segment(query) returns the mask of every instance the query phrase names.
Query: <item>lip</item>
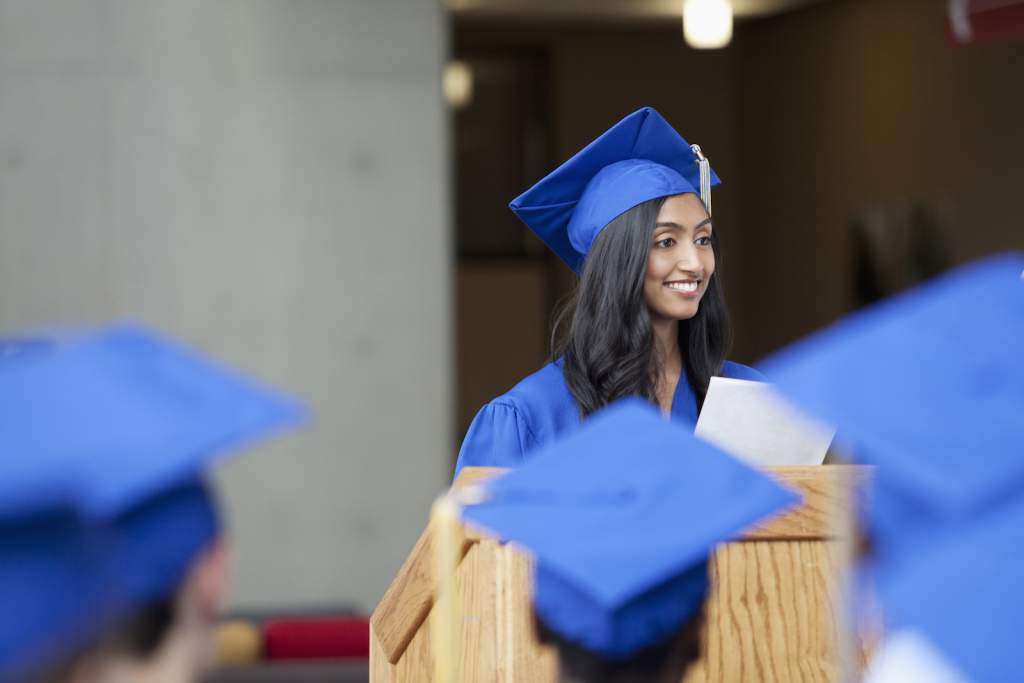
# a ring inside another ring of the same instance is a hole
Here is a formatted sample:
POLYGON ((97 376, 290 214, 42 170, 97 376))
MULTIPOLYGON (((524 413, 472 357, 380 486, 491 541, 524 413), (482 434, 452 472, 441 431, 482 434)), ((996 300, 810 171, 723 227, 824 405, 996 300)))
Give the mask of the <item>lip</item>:
POLYGON ((701 294, 701 288, 702 280, 694 280, 678 280, 666 282, 663 283, 663 287, 672 294, 682 298, 691 300, 699 298, 701 294), (681 291, 668 286, 671 284, 678 283, 690 283, 695 282, 698 286, 691 292, 681 291))

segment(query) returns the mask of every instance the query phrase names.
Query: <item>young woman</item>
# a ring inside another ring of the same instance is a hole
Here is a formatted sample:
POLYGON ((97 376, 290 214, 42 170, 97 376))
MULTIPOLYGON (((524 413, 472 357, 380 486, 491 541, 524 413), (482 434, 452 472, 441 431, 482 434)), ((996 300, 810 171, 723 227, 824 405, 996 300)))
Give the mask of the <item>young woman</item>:
POLYGON ((619 398, 638 395, 658 405, 667 416, 694 426, 712 375, 761 381, 758 371, 724 360, 730 340, 728 317, 717 269, 718 243, 710 213, 710 187, 720 182, 697 147, 691 146, 654 110, 646 107, 625 118, 510 204, 513 211, 581 276, 570 305, 556 324, 556 330, 568 321, 554 361, 520 382, 513 389, 486 404, 471 423, 460 452, 456 472, 465 466, 516 467, 535 450, 580 424, 587 416, 619 398))

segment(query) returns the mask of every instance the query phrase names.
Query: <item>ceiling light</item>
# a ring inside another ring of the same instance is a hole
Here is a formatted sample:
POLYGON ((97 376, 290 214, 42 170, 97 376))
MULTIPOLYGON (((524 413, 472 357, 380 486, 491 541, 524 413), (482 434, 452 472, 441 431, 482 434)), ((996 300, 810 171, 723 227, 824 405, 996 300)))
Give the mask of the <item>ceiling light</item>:
POLYGON ((733 25, 733 11, 729 0, 683 0, 683 27, 685 40, 689 46, 700 49, 712 49, 725 47, 731 41, 733 25))
POLYGON ((456 60, 448 63, 444 68, 442 85, 445 98, 450 106, 455 109, 461 109, 469 105, 472 101, 474 84, 473 77, 473 72, 469 64, 463 61, 456 60))

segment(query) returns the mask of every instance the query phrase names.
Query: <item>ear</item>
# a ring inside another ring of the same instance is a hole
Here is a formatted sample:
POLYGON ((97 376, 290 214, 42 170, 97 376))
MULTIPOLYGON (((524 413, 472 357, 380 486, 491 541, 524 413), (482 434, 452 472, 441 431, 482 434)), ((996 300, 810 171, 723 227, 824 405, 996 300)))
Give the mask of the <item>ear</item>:
POLYGON ((200 556, 194 565, 192 579, 196 604, 199 614, 204 621, 212 622, 217 619, 225 602, 228 588, 228 565, 229 555, 224 537, 216 539, 200 556))

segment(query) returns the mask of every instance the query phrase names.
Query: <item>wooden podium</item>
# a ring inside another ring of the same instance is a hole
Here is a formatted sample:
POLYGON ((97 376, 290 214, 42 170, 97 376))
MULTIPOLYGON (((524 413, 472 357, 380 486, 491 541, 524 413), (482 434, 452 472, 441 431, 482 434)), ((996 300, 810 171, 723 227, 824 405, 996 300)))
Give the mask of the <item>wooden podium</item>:
MULTIPOLYGON (((684 683, 799 681, 840 681, 844 667, 862 668, 862 648, 846 630, 836 603, 836 588, 848 563, 852 525, 851 491, 866 479, 865 468, 839 465, 820 466, 771 468, 770 473, 803 495, 802 505, 753 527, 717 549, 710 564, 712 584, 701 661, 690 668, 684 683)), ((460 682, 551 683, 557 680, 557 653, 536 641, 531 608, 531 561, 523 552, 464 527, 455 585, 459 600, 458 653, 460 682)), ((430 682, 433 674, 429 615, 433 601, 432 535, 427 527, 371 617, 370 683, 430 682)), ((459 487, 503 472, 493 468, 464 468, 454 486, 459 487)))

